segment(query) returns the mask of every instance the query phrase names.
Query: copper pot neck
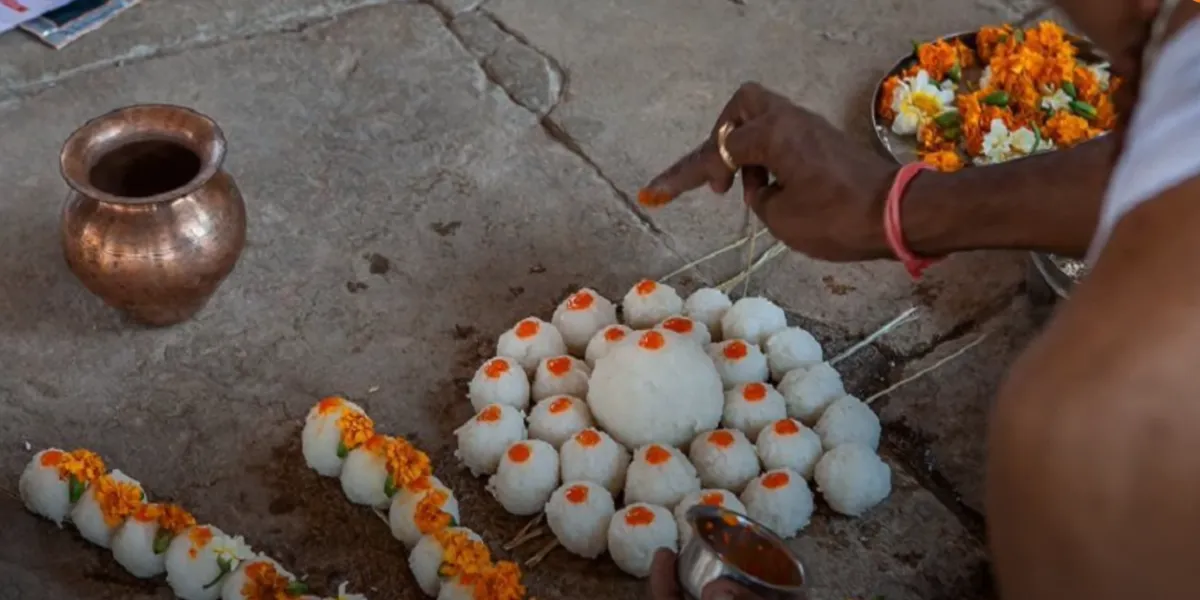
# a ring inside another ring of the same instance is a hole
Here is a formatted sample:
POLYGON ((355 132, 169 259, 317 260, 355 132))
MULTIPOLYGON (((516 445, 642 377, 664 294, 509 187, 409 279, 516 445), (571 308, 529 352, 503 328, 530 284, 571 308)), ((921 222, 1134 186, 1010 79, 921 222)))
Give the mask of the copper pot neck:
POLYGON ((193 193, 214 176, 221 167, 225 153, 225 138, 219 126, 209 117, 187 108, 172 105, 148 104, 125 107, 93 119, 77 130, 66 140, 60 154, 61 173, 69 186, 82 195, 104 202, 119 204, 150 204, 170 201, 193 193))

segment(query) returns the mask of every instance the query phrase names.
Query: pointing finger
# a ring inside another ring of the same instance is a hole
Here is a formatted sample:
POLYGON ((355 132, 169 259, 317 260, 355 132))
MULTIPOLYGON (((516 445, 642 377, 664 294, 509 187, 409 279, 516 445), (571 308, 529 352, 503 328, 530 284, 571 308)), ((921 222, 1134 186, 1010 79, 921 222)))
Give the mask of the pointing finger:
MULTIPOLYGON (((709 139, 652 180, 639 194, 639 203, 646 206, 662 206, 682 194, 708 184, 718 193, 724 193, 732 186, 735 170, 731 170, 722 157, 716 139, 709 139)), ((771 133, 768 126, 772 119, 760 118, 733 129, 727 136, 725 147, 735 166, 763 166, 770 170, 771 165, 765 160, 771 133)))

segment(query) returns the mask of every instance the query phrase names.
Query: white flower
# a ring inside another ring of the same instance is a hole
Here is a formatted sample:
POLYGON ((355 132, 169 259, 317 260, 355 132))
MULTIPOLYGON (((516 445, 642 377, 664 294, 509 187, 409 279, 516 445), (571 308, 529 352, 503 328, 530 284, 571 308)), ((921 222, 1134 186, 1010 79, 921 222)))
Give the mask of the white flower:
POLYGON ((1072 99, 1065 91, 1060 88, 1052 94, 1043 97, 1041 103, 1042 108, 1048 110, 1055 112, 1066 109, 1072 100, 1072 99))
POLYGON ((983 164, 998 164, 1022 156, 1030 154, 1039 138, 1030 129, 1023 127, 1010 132, 1002 119, 993 119, 990 128, 983 141, 983 154, 976 162, 983 164))
POLYGON ((342 582, 338 587, 336 600, 367 600, 366 596, 361 594, 350 594, 345 591, 349 582, 342 582))
POLYGON ((212 542, 212 550, 219 564, 231 572, 237 568, 241 561, 256 557, 253 549, 245 543, 242 536, 218 536, 212 542))
POLYGON ((922 124, 950 109, 954 100, 954 91, 942 88, 930 80, 928 73, 921 69, 914 77, 902 80, 895 90, 891 107, 896 115, 892 125, 893 132, 899 135, 911 135, 916 133, 922 124))
POLYGON ((991 70, 990 66, 985 67, 979 79, 979 85, 980 89, 987 89, 989 85, 992 74, 991 70))
POLYGON ((1106 91, 1109 89, 1111 76, 1109 70, 1109 63, 1108 62, 1087 66, 1088 70, 1091 71, 1098 81, 1101 90, 1106 91))

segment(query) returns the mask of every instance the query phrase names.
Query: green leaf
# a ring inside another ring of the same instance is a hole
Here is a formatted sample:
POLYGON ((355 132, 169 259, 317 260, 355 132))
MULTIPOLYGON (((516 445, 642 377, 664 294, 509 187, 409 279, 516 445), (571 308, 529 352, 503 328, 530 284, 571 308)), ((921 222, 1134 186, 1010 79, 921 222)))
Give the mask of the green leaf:
POLYGON ((217 563, 219 568, 219 572, 216 577, 201 589, 208 589, 218 584, 232 569, 231 562, 225 558, 218 558, 217 563))
POLYGON ((299 581, 291 581, 284 592, 290 596, 299 596, 309 592, 309 588, 306 583, 299 581))
POLYGON ((1061 89, 1073 100, 1078 99, 1078 91, 1075 85, 1071 81, 1067 81, 1062 84, 1061 89))
POLYGON ((1031 123, 1032 130, 1035 136, 1035 140, 1030 152, 1032 154, 1037 151, 1042 141, 1042 134, 1039 127, 1036 123, 1031 123))
POLYGON ((1076 114, 1088 120, 1094 120, 1097 116, 1097 111, 1093 106, 1083 101, 1075 100, 1069 104, 1069 108, 1076 114))
POLYGON ((942 129, 957 127, 961 124, 961 114, 956 111, 948 111, 937 116, 934 119, 935 124, 942 129))
POLYGON ((1025 40, 1025 34, 1024 30, 1019 29, 1014 33, 1014 37, 1017 43, 1023 43, 1025 40))
POLYGON ((452 516, 451 515, 449 527, 458 527, 459 525, 457 519, 452 516))
POLYGON ((337 448, 337 456, 342 459, 346 458, 349 452, 349 448, 345 445, 344 441, 339 441, 337 448))
POLYGON ((954 128, 947 129, 943 131, 943 135, 946 139, 951 140, 956 140, 960 139, 962 134, 961 129, 957 127, 952 127, 954 128))
POLYGON ((394 478, 389 474, 386 479, 384 483, 384 491, 386 496, 391 497, 396 493, 397 489, 395 485, 394 478))
POLYGON ((1001 90, 999 90, 989 94, 982 99, 983 103, 994 106, 1005 107, 1009 101, 1009 97, 1007 93, 1001 90))
POLYGON ((948 71, 947 75, 949 79, 957 83, 961 81, 962 71, 960 64, 956 61, 952 68, 948 71))
POLYGON ((153 542, 153 552, 156 554, 163 554, 168 548, 173 536, 172 536, 170 531, 164 528, 160 528, 156 533, 153 542))
POLYGON ((911 40, 911 42, 913 50, 913 55, 917 55, 921 46, 920 42, 916 40, 911 40))
POLYGON ((86 486, 83 482, 79 480, 73 475, 69 477, 69 501, 73 504, 79 501, 86 490, 86 486))
POLYGON ((1002 44, 1008 40, 1008 35, 1006 34, 1002 34, 997 38, 997 42, 1001 44, 1002 44))

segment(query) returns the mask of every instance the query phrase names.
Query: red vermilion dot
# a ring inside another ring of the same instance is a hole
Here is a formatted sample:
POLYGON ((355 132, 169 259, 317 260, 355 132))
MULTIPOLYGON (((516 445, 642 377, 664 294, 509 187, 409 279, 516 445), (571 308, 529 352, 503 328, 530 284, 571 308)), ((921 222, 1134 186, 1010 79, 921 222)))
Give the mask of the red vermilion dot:
POLYGON ((573 485, 566 491, 565 496, 567 501, 573 504, 581 504, 587 501, 589 493, 588 487, 584 485, 573 485))
POLYGON ((493 404, 488 406, 478 414, 477 420, 481 422, 496 422, 500 420, 502 415, 502 408, 497 404, 493 404))
POLYGON ((732 433, 727 430, 716 430, 709 434, 708 439, 709 443, 719 448, 728 448, 735 444, 735 439, 732 433))
POLYGON ((626 511, 625 518, 627 525, 634 527, 638 527, 650 525, 654 522, 655 518, 654 512, 644 506, 634 506, 626 511))
POLYGON ((549 412, 552 414, 560 414, 569 410, 570 410, 573 404, 570 398, 564 397, 559 397, 552 401, 549 407, 549 412))
POLYGON ((567 301, 567 308, 574 311, 585 310, 589 308, 594 304, 595 300, 594 296, 589 292, 585 290, 582 290, 570 296, 567 301))
POLYGON ((509 447, 507 453, 508 459, 514 463, 525 463, 531 456, 532 452, 528 445, 524 443, 515 443, 509 447))
POLYGON ((549 373, 557 377, 563 376, 570 372, 573 365, 571 358, 565 356, 552 358, 547 360, 547 369, 549 373))
POLYGON ((664 347, 666 342, 665 337, 659 332, 651 330, 653 331, 648 331, 642 335, 638 342, 638 345, 643 348, 649 350, 658 350, 664 347))
POLYGON ((484 372, 485 376, 491 379, 496 379, 509 372, 511 367, 506 359, 500 358, 496 358, 487 362, 484 367, 484 372))
POLYGON ((790 477, 786 471, 776 471, 767 474, 762 481, 763 486, 768 489, 778 489, 787 485, 790 481, 790 477))
POLYGON ((604 339, 609 342, 617 342, 625 338, 627 334, 625 330, 618 326, 612 326, 605 330, 604 339))
POLYGON ((671 457, 670 452, 656 444, 650 446, 647 450, 645 457, 646 462, 652 465, 660 465, 670 461, 671 457))
POLYGON ((733 340, 725 345, 722 350, 724 357, 730 360, 736 361, 744 358, 749 354, 749 349, 746 343, 740 340, 733 340))
POLYGON ((742 394, 743 399, 749 402, 756 402, 764 400, 767 395, 767 389, 765 384, 755 382, 744 385, 742 394))
POLYGON ((523 340, 536 336, 540 330, 540 324, 535 320, 531 319, 527 319, 522 321, 516 326, 515 333, 518 338, 523 340))
POLYGON ((707 506, 714 506, 719 507, 723 505, 724 499, 724 495, 719 492, 709 492, 701 496, 699 504, 707 506))
POLYGON ((800 432, 800 426, 794 419, 782 419, 774 423, 773 430, 779 435, 784 436, 788 436, 796 434, 800 432))
POLYGON ((641 296, 647 296, 655 292, 657 288, 657 283, 651 280, 641 280, 635 287, 636 293, 641 296))
POLYGON ((662 325, 665 329, 684 335, 690 334, 694 329, 694 324, 692 320, 684 317, 672 317, 665 320, 662 325))
POLYGON ((588 428, 578 433, 575 437, 576 441, 583 447, 593 447, 597 446, 602 442, 602 438, 596 430, 588 428))

